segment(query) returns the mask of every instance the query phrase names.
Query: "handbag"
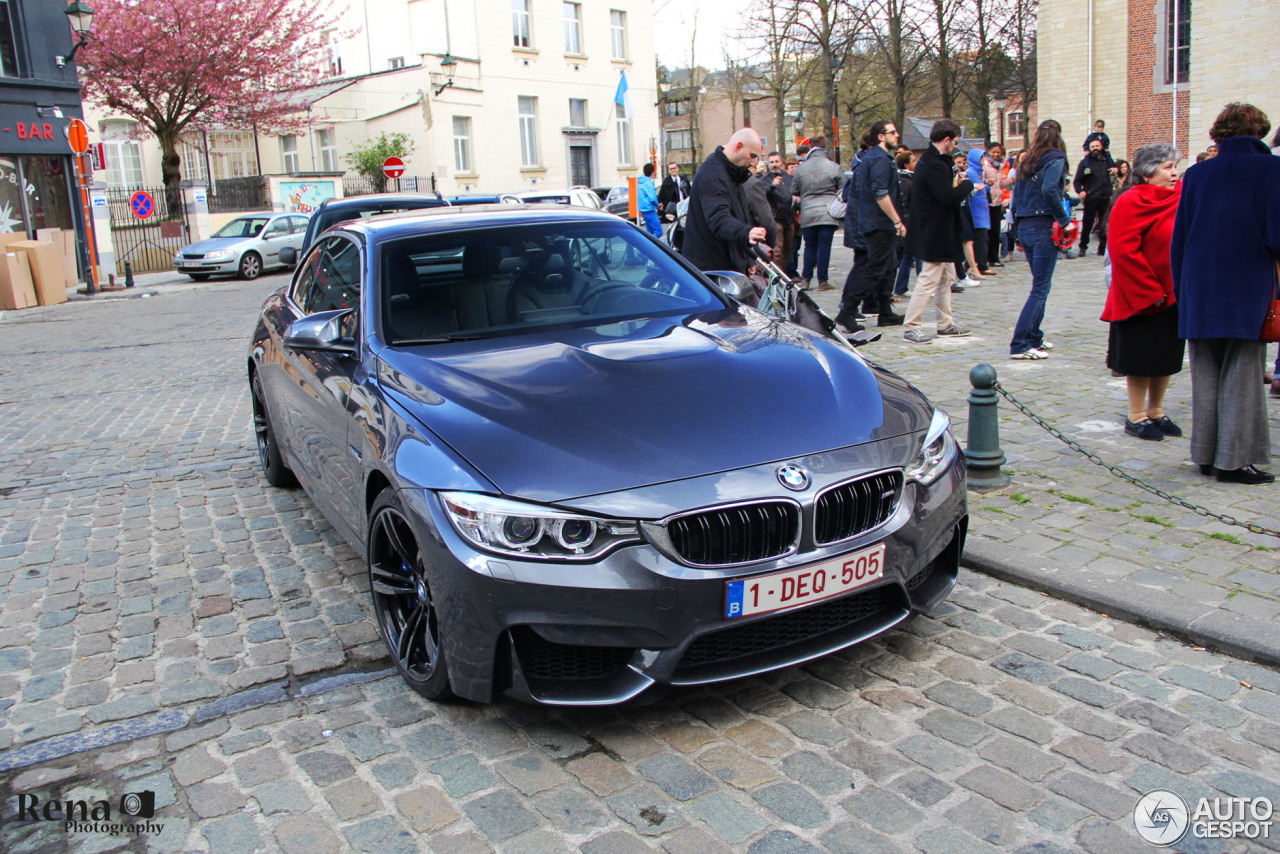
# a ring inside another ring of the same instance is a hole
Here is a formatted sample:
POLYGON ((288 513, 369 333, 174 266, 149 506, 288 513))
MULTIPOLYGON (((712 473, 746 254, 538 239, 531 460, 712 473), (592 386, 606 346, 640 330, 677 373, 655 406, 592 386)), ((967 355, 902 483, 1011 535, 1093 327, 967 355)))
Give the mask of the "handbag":
POLYGON ((828 207, 828 214, 833 218, 843 220, 847 208, 847 204, 838 193, 832 199, 828 207))
POLYGON ((1272 297, 1263 322, 1259 340, 1265 342, 1280 342, 1280 260, 1276 260, 1276 282, 1273 286, 1272 297))

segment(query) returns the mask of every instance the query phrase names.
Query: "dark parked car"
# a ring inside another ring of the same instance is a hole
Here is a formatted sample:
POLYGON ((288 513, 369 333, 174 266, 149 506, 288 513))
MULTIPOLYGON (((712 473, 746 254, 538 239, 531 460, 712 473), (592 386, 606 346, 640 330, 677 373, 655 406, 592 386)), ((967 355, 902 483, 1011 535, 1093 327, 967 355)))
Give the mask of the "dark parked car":
POLYGON ((382 214, 447 206, 449 202, 437 194, 381 193, 324 200, 312 214, 301 247, 281 254, 281 261, 289 266, 294 266, 298 258, 302 256, 320 234, 340 222, 382 214))
POLYGON ((786 667, 862 642, 941 602, 953 587, 967 527, 964 465, 945 417, 906 381, 863 360, 847 345, 741 305, 660 244, 606 212, 493 206, 349 222, 328 233, 305 256, 291 283, 265 301, 246 361, 260 459, 269 484, 302 484, 333 526, 368 560, 371 595, 381 635, 400 674, 421 694, 492 701, 501 695, 562 706, 614 704, 663 687, 710 683, 786 667))

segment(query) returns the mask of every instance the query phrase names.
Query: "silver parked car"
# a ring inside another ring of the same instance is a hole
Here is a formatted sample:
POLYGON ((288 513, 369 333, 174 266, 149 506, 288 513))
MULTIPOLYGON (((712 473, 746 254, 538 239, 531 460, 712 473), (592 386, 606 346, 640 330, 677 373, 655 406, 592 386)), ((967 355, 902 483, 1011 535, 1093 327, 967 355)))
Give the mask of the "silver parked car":
POLYGON ((309 216, 297 213, 283 214, 263 213, 239 217, 226 224, 209 238, 183 247, 174 257, 175 269, 197 281, 204 281, 214 275, 236 275, 245 279, 255 279, 265 270, 287 265, 280 258, 280 250, 286 246, 297 250, 301 247, 307 228, 309 216))

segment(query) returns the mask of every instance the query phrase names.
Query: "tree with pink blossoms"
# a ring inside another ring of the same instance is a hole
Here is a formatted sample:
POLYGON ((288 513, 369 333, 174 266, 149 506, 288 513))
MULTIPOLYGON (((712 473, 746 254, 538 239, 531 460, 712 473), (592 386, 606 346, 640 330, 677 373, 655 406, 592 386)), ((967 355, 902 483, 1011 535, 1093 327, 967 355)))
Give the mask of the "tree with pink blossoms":
POLYGON ((86 98, 133 119, 156 136, 162 150, 162 175, 169 197, 175 197, 182 176, 178 144, 184 131, 210 127, 286 130, 302 125, 300 90, 317 83, 323 76, 326 47, 323 32, 335 19, 323 5, 293 0, 92 0, 96 13, 90 43, 79 52, 80 76, 86 98))

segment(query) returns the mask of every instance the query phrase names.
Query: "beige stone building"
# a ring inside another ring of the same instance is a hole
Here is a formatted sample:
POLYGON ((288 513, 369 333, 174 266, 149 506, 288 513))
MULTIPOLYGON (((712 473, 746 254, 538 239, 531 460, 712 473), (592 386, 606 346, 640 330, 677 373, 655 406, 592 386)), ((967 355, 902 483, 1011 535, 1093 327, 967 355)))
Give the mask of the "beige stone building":
POLYGON ((1143 143, 1172 142, 1190 159, 1209 145, 1208 130, 1221 107, 1232 101, 1252 102, 1280 121, 1280 76, 1275 69, 1275 57, 1280 54, 1280 4, 1260 0, 1155 0, 1041 0, 1038 31, 1038 117, 1061 121, 1070 151, 1078 150, 1095 119, 1104 119, 1114 155, 1124 158, 1143 143))
MULTIPOLYGON (((384 133, 406 132, 416 145, 404 172, 421 189, 438 188, 441 193, 497 192, 579 185, 616 185, 637 172, 659 142, 651 2, 644 0, 354 0, 330 34, 329 80, 308 93, 309 107, 297 132, 257 135, 245 129, 215 128, 191 132, 182 152, 184 177, 200 181, 269 174, 325 176, 339 195, 350 147, 384 133), (635 112, 627 119, 613 101, 621 75, 625 70, 635 112)), ((88 109, 87 121, 108 146, 107 185, 123 189, 158 186, 161 176, 158 145, 135 136, 132 122, 102 110, 88 109)))

